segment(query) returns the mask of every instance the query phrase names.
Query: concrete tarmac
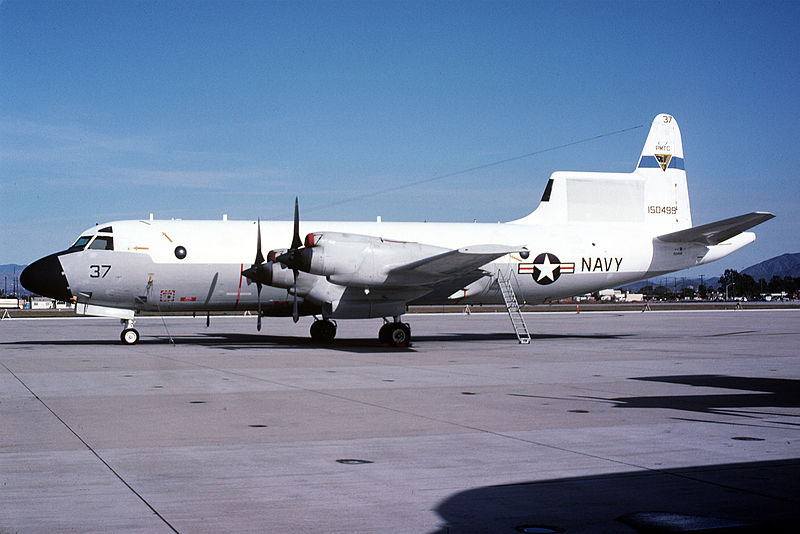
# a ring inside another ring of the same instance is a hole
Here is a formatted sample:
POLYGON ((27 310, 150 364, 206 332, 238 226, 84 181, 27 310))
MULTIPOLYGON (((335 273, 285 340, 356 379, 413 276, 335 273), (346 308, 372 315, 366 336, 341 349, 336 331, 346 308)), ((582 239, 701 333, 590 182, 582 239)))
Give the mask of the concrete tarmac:
POLYGON ((505 314, 409 315, 415 344, 406 350, 378 346, 378 320, 340 321, 336 343, 326 347, 313 346, 307 336, 310 320, 266 319, 259 334, 253 317, 204 318, 145 318, 136 322, 143 339, 135 347, 119 343, 120 322, 101 318, 0 320, 0 533, 77 532, 474 533, 798 532, 800 508, 800 311, 714 311, 710 312, 560 313, 525 314, 535 339, 531 345, 518 345, 505 314))

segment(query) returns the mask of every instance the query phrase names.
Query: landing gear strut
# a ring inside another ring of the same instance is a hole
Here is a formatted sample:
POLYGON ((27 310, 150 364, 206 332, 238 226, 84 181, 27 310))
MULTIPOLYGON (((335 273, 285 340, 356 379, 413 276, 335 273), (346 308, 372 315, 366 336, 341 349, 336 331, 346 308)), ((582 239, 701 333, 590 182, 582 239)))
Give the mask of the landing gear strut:
POLYGON ((335 322, 329 319, 318 319, 313 322, 310 328, 310 334, 313 341, 320 343, 331 343, 334 339, 336 334, 337 326, 335 322))
POLYGON ((132 345, 136 344, 139 340, 140 336, 138 331, 133 328, 134 320, 130 319, 121 319, 120 322, 125 326, 120 335, 120 338, 123 343, 127 345, 132 345))
POLYGON ((397 316, 393 322, 386 322, 380 329, 378 335, 379 342, 383 345, 388 345, 398 347, 407 347, 410 345, 411 337, 410 326, 406 323, 401 322, 397 316))

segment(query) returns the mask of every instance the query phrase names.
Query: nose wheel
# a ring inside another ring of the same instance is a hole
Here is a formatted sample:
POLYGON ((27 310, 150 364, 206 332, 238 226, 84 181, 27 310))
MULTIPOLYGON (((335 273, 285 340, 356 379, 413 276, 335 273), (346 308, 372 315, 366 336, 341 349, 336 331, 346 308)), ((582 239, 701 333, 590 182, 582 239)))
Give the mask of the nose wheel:
POLYGON ((125 327, 120 334, 120 338, 123 343, 127 345, 134 345, 139 341, 140 337, 139 332, 133 327, 134 321, 122 319, 121 322, 125 327))
POLYGON ((410 325, 399 321, 389 322, 385 323, 380 329, 378 335, 379 342, 383 345, 387 345, 397 347, 407 347, 410 345, 411 339, 410 325))

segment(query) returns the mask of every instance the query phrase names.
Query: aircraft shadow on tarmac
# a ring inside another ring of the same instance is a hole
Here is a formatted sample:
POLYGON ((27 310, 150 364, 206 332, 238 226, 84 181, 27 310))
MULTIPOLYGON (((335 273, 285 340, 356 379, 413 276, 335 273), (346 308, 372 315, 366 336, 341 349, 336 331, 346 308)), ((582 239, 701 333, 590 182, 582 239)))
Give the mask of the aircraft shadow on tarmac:
MULTIPOLYGON (((336 338, 334 342, 327 344, 319 344, 304 336, 294 336, 266 334, 220 333, 201 333, 195 335, 171 337, 175 344, 186 345, 216 346, 229 350, 261 348, 304 349, 311 347, 319 347, 350 352, 413 351, 414 345, 426 342, 448 342, 499 341, 518 342, 515 334, 507 332, 481 333, 465 333, 461 332, 415 336, 410 347, 399 348, 383 346, 374 338, 336 338)), ((121 345, 115 338, 87 339, 35 340, 4 342, 0 345, 59 345, 72 346, 121 345)), ((536 334, 533 339, 569 339, 610 340, 628 338, 630 334, 536 334)), ((170 343, 170 338, 166 335, 142 336, 137 345, 161 345, 170 343)))
MULTIPOLYGON (((165 346, 173 342, 177 345, 189 345, 221 348, 226 350, 261 349, 275 348, 288 349, 326 348, 334 350, 373 352, 388 351, 411 351, 410 347, 390 347, 380 345, 377 340, 371 339, 343 338, 329 344, 316 343, 307 337, 297 336, 263 335, 231 333, 221 333, 205 334, 198 335, 169 337, 165 335, 142 337, 136 346, 165 346)), ((101 346, 116 345, 122 347, 120 341, 104 339, 93 339, 31 340, 24 341, 2 342, 0 345, 16 346, 101 346)))
MULTIPOLYGON (((680 384, 702 387, 720 388, 747 391, 747 393, 728 393, 689 395, 649 396, 614 398, 615 406, 623 408, 662 408, 707 413, 713 413, 753 418, 757 418, 763 415, 779 415, 786 418, 787 414, 747 411, 740 412, 735 409, 762 408, 800 408, 800 380, 776 378, 748 377, 717 375, 680 375, 672 376, 636 377, 634 380, 680 384)), ((800 424, 781 422, 785 424, 800 424)))
POLYGON ((435 534, 455 533, 540 532, 596 533, 672 533, 681 532, 727 534, 797 533, 800 516, 800 459, 787 460, 699 466, 676 469, 650 470, 482 487, 457 493, 438 504, 435 510, 443 520, 442 528, 435 534))

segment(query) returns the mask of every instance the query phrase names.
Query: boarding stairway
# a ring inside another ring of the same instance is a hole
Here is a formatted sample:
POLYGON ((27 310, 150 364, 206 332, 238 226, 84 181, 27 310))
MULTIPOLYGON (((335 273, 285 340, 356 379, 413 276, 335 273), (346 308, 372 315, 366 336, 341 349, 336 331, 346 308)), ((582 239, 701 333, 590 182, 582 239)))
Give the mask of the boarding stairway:
POLYGON ((529 344, 531 341, 531 337, 526 325, 517 300, 511 281, 511 275, 507 276, 503 274, 502 270, 496 271, 496 279, 500 289, 513 327, 520 344, 529 344))

